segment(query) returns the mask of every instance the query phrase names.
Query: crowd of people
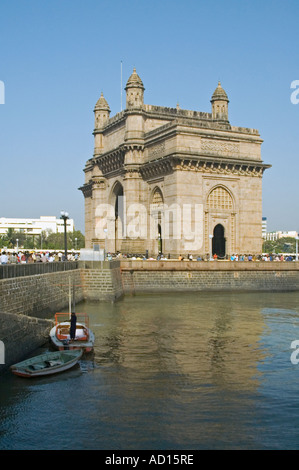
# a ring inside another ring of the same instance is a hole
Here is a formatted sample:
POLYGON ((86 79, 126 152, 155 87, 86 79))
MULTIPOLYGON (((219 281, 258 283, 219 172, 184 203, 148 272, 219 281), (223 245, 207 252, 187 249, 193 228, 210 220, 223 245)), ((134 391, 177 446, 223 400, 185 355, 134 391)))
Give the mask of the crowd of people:
MULTIPOLYGON (((148 253, 144 254, 123 254, 118 252, 114 254, 110 253, 107 253, 106 258, 107 260, 120 259, 143 260, 165 260, 194 261, 217 261, 221 260, 230 261, 263 261, 267 262, 272 261, 296 261, 296 256, 289 254, 274 254, 246 255, 232 254, 231 256, 219 257, 215 253, 211 258, 210 254, 193 256, 192 254, 182 255, 181 254, 177 257, 170 256, 170 254, 166 255, 159 253, 156 257, 148 256, 148 253)), ((0 257, 0 264, 19 264, 45 262, 77 261, 80 257, 79 252, 70 252, 65 258, 65 253, 60 251, 47 251, 43 252, 27 251, 13 252, 2 250, 0 257)))
POLYGON ((149 256, 146 254, 123 254, 119 252, 115 254, 107 253, 107 260, 118 259, 145 260, 166 260, 193 261, 250 261, 248 262, 257 261, 296 261, 296 256, 292 254, 261 254, 257 255, 247 254, 233 254, 230 256, 220 257, 215 254, 212 256, 208 253, 205 255, 194 255, 190 254, 184 255, 181 254, 177 257, 171 256, 170 254, 166 255, 160 252, 156 257, 149 256))
POLYGON ((77 261, 79 258, 79 254, 76 252, 68 253, 67 260, 65 256, 64 252, 57 251, 51 252, 47 251, 45 252, 23 251, 17 252, 13 252, 2 250, 0 257, 0 264, 4 265, 9 264, 21 264, 41 262, 50 262, 73 261, 77 261))
POLYGON ((230 258, 231 261, 294 261, 296 257, 294 255, 290 254, 272 254, 252 255, 235 255, 233 254, 230 258))

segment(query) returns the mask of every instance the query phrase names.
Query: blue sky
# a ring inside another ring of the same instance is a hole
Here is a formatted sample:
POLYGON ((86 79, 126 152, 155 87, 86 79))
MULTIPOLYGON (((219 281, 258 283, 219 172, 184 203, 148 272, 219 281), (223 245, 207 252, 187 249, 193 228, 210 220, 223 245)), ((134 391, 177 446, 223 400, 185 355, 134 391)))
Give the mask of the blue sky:
MULTIPOLYGON (((181 108, 210 112, 210 99, 219 79, 229 97, 229 118, 232 125, 257 128, 264 140, 262 147, 262 160, 273 167, 265 172, 263 180, 263 215, 267 217, 269 230, 299 230, 298 193, 299 106, 291 103, 291 82, 299 79, 298 42, 299 1, 295 0, 238 0, 205 1, 201 0, 26 0, 0 0, 0 79, 5 85, 5 104, 0 104, 1 207, 0 216, 37 218, 41 215, 59 215, 62 209, 67 210, 75 222, 76 228, 84 232, 84 197, 78 189, 84 182, 83 170, 86 160, 92 157, 93 145, 94 106, 102 91, 110 106, 112 116, 121 110, 121 61, 124 87, 135 66, 145 86, 145 103, 173 107, 179 102, 181 108)), ((123 92, 123 108, 125 103, 125 92, 123 92)))

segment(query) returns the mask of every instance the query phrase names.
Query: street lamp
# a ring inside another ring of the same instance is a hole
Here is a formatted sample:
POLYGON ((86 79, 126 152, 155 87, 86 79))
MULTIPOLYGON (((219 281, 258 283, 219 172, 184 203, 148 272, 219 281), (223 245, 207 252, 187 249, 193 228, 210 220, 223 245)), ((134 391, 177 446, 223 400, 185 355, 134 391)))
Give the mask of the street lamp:
POLYGON ((159 231, 158 236, 158 256, 159 254, 162 250, 161 249, 161 235, 159 231))
POLYGON ((64 222, 64 237, 65 255, 65 261, 67 261, 67 221, 69 218, 69 214, 67 212, 63 211, 61 211, 61 217, 60 217, 64 222))
POLYGON ((296 243, 296 261, 298 261, 298 241, 299 237, 297 236, 295 237, 296 243))
POLYGON ((210 248, 209 246, 210 252, 210 260, 213 260, 212 246, 212 242, 213 236, 212 234, 209 235, 210 243, 210 248))

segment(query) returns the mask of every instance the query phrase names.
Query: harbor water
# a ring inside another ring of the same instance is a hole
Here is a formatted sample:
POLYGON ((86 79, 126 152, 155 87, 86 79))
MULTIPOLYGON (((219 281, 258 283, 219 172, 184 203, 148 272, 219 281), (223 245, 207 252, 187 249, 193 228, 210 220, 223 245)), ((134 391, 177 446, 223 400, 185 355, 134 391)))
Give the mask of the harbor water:
MULTIPOLYGON (((299 358, 296 352, 299 347, 299 293, 197 293, 156 294, 129 296, 115 303, 83 302, 77 305, 76 312, 86 312, 90 319, 90 326, 96 337, 94 352, 83 357, 74 369, 50 377, 27 379, 16 377, 9 370, 0 377, 0 449, 21 450, 91 449, 108 450, 295 449, 299 448, 299 358)), ((50 348, 47 344, 34 354, 38 354, 50 348)))

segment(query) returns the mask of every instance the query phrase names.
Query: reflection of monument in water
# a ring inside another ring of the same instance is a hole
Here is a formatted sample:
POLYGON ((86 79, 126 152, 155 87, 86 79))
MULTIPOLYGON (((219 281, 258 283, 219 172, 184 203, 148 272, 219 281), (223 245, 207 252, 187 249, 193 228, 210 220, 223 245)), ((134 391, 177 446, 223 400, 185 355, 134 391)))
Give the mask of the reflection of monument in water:
MULTIPOLYGON (((218 387, 222 390, 254 390, 258 385, 259 374, 258 367, 264 353, 260 348, 260 342, 265 326, 262 310, 271 294, 265 296, 265 300, 252 294, 238 293, 213 293, 196 293, 177 295, 156 295, 135 297, 116 304, 116 331, 109 336, 109 346, 114 361, 132 373, 149 380, 160 374, 172 374, 177 384, 188 382, 196 387, 207 386, 218 387)), ((173 394, 168 384, 166 393, 173 394)))
POLYGON ((261 160, 261 139, 258 130, 230 125, 228 114, 228 96, 219 82, 211 98, 211 113, 164 107, 144 104, 144 86, 135 68, 126 85, 126 109, 110 118, 110 108, 102 93, 95 107, 94 156, 86 162, 85 170, 85 182, 81 189, 85 198, 85 225, 86 245, 89 249, 95 244, 105 245, 104 220, 108 228, 107 251, 116 251, 155 254, 160 250, 167 254, 191 253, 198 254, 215 253, 220 256, 235 253, 256 253, 261 251, 262 237, 262 175, 267 166, 261 160), (112 209, 105 212, 105 205, 112 209))
POLYGON ((268 301, 253 294, 207 293, 193 294, 136 296, 115 304, 113 315, 109 315, 109 336, 105 342, 110 351, 104 355, 111 358, 115 375, 115 386, 113 390, 121 412, 130 421, 131 415, 137 410, 143 427, 149 430, 153 429, 153 436, 159 434, 161 441, 178 442, 184 449, 213 444, 216 449, 218 443, 227 440, 229 445, 234 445, 229 439, 236 434, 245 447, 255 439, 251 423, 259 420, 259 411, 253 397, 257 396, 263 379, 259 372, 259 364, 265 359, 259 343, 264 330, 264 318, 261 311, 268 301), (131 409, 125 405, 134 403, 131 409), (112 329, 110 321, 115 325, 112 329))

